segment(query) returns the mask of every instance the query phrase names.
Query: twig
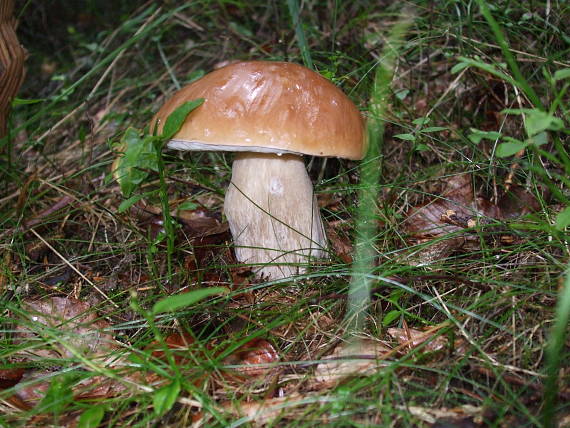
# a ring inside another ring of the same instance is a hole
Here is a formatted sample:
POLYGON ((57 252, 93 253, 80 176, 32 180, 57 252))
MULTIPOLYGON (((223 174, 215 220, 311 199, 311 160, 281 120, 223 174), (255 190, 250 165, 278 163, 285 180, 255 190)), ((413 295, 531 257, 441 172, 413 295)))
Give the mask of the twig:
MULTIPOLYGON (((542 62, 551 62, 554 64, 559 65, 565 67, 570 67, 570 63, 563 62, 554 60, 536 55, 526 52, 514 49, 511 46, 510 50, 515 53, 520 55, 529 57, 542 62)), ((455 38, 469 41, 474 43, 480 45, 497 49, 500 49, 500 46, 490 43, 484 42, 471 38, 462 36, 458 36, 452 33, 453 32, 448 32, 447 35, 455 38)))
POLYGON ((61 198, 54 204, 48 208, 42 211, 35 216, 28 220, 23 222, 23 228, 26 229, 31 228, 42 222, 44 218, 61 209, 68 205, 76 199, 68 195, 66 195, 61 198))
POLYGON ((90 280, 74 266, 62 255, 50 244, 40 235, 39 235, 33 228, 29 230, 41 241, 68 266, 74 271, 97 291, 113 305, 117 308, 120 307, 115 303, 95 284, 90 280))

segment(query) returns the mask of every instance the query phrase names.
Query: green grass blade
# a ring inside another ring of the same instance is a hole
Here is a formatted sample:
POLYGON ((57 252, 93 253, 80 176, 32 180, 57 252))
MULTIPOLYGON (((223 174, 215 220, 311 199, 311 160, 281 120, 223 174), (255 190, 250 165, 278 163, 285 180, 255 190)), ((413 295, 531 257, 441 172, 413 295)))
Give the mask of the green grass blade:
POLYGON ((530 86, 520 70, 502 30, 488 8, 485 0, 477 0, 477 2, 483 15, 487 21, 499 45, 507 63, 520 87, 523 90, 535 107, 545 110, 544 106, 539 97, 532 87, 530 86))
POLYGON ((558 383, 559 379, 558 373, 564 356, 565 339, 568 332, 568 327, 570 320, 570 263, 566 271, 566 279, 562 289, 559 294, 557 307, 555 312, 556 316, 555 323, 551 333, 546 351, 546 367, 547 379, 545 385, 545 397, 543 415, 544 427, 551 428, 557 426, 556 419, 556 408, 559 385, 558 383))
POLYGON ((294 26, 297 42, 299 46, 303 60, 305 66, 313 70, 313 62, 311 57, 310 50, 308 46, 303 28, 301 24, 299 5, 298 0, 287 0, 287 3, 293 26, 294 26))
POLYGON ((187 293, 179 294, 167 297, 157 302, 154 306, 152 312, 155 314, 171 311, 190 306, 208 297, 229 292, 229 290, 225 287, 212 287, 195 290, 187 293))
POLYGON ((371 96, 367 129, 369 149, 360 169, 361 175, 361 189, 359 195, 359 204, 356 215, 356 226, 357 236, 355 246, 355 254, 346 315, 347 328, 349 332, 356 332, 362 329, 370 297, 371 281, 369 275, 373 273, 376 254, 374 243, 377 232, 376 218, 377 214, 377 207, 376 203, 380 187, 379 183, 382 172, 382 160, 384 124, 384 115, 389 94, 395 62, 400 52, 404 36, 415 15, 409 11, 404 11, 402 16, 392 29, 389 36, 388 41, 381 55, 382 60, 377 65, 371 96))

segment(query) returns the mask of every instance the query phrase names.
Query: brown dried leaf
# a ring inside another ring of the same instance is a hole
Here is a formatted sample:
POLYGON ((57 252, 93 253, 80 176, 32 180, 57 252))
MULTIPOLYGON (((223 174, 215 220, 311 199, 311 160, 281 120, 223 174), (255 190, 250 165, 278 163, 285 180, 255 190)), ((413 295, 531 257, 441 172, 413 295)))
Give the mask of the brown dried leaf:
POLYGON ((353 247, 350 239, 343 232, 342 236, 338 233, 331 227, 326 227, 326 233, 330 243, 335 253, 344 263, 348 264, 352 264, 353 259, 352 258, 353 247))
POLYGON ((6 389, 11 387, 17 384, 22 378, 24 374, 25 370, 22 368, 10 368, 6 369, 0 369, 0 389, 6 389))
POLYGON ((127 386, 119 381, 105 376, 93 376, 85 379, 73 386, 74 400, 90 400, 115 397, 127 390, 127 386))
POLYGON ((194 210, 184 210, 175 212, 175 216, 183 225, 185 233, 190 237, 200 237, 221 234, 226 232, 230 229, 228 223, 221 223, 218 218, 220 216, 215 213, 202 208, 199 208, 194 210))
POLYGON ((50 380, 53 373, 48 371, 30 371, 25 373, 20 384, 15 386, 15 396, 17 400, 25 403, 25 406, 32 407, 42 400, 50 386, 50 380))
MULTIPOLYGON (((408 213, 404 225, 405 230, 410 234, 413 242, 417 244, 425 243, 452 233, 462 231, 493 219, 504 219, 516 217, 539 209, 539 205, 535 197, 530 193, 519 187, 514 187, 495 205, 485 198, 475 197, 470 177, 467 173, 450 178, 445 184, 445 189, 442 196, 424 205, 412 208, 408 213)), ((460 236, 456 235, 448 239, 442 240, 421 250, 410 258, 409 262, 413 264, 424 265, 446 257, 456 250, 473 244, 477 248, 479 238, 466 233, 460 236)))
POLYGON ((250 284, 250 279, 252 278, 253 272, 252 268, 248 266, 236 266, 229 269, 231 278, 231 286, 232 290, 236 290, 240 289, 245 288, 250 284))
MULTIPOLYGON (((182 224, 183 231, 186 238, 191 239, 213 235, 223 234, 229 231, 229 225, 225 222, 221 222, 219 213, 202 208, 198 208, 194 210, 172 210, 172 216, 182 224)), ((130 207, 130 213, 133 217, 137 218, 141 226, 151 226, 151 232, 163 232, 163 218, 161 208, 147 203, 144 201, 140 201, 130 207)))
POLYGON ((265 376, 273 369, 272 365, 280 361, 279 355, 271 343, 263 339, 253 339, 240 347, 232 354, 224 359, 224 365, 240 366, 238 367, 233 367, 232 370, 249 377, 254 377, 265 376))
MULTIPOLYGON (((227 231, 223 233, 214 235, 208 235, 201 237, 194 238, 193 245, 194 255, 197 266, 201 268, 206 268, 213 264, 219 266, 222 259, 227 266, 236 263, 231 251, 227 251, 228 247, 222 244, 232 238, 228 231, 227 231)), ((221 270, 217 269, 216 273, 219 276, 224 274, 221 270)))
POLYGON ((395 339, 397 340, 400 345, 409 344, 410 349, 416 347, 427 341, 430 341, 425 345, 425 349, 429 351, 435 351, 443 349, 446 347, 448 342, 446 338, 442 336, 434 337, 437 332, 426 332, 411 328, 388 328, 387 333, 395 339))
POLYGON ((518 186, 512 186, 509 191, 500 198, 497 205, 500 211, 500 219, 507 219, 519 217, 526 214, 539 211, 541 207, 539 202, 534 195, 522 187, 518 186))
MULTIPOLYGON (((13 399, 14 403, 22 403, 24 407, 31 408, 43 399, 50 386, 54 373, 46 371, 30 371, 25 374, 22 380, 22 385, 17 385, 13 399)), ((93 376, 82 380, 73 385, 72 389, 75 400, 89 400, 115 397, 128 388, 118 380, 102 376, 93 376)))
POLYGON ((452 177, 446 183, 446 190, 440 199, 436 199, 425 205, 411 209, 404 224, 406 231, 415 237, 424 238, 432 238, 455 232, 464 228, 464 226, 450 223, 442 220, 442 216, 454 217, 460 222, 466 222, 471 218, 476 216, 481 213, 473 208, 474 198, 471 182, 469 175, 465 174, 452 177))
POLYGON ((62 197, 52 205, 34 216, 28 219, 23 222, 23 228, 26 229, 30 228, 45 221, 46 217, 47 217, 59 210, 75 202, 75 199, 70 196, 66 195, 62 197))
MULTIPOLYGON (((454 250, 461 248, 465 245, 466 241, 465 237, 454 237, 433 243, 415 253, 410 254, 407 262, 413 265, 421 266, 428 265, 439 260, 442 260, 448 257, 454 250)), ((431 241, 430 237, 425 239, 417 240, 416 243, 419 244, 431 241)))
POLYGON ((295 401, 302 403, 306 396, 296 393, 286 397, 281 397, 252 402, 246 402, 224 403, 224 409, 242 418, 245 418, 255 426, 265 426, 280 415, 283 411, 285 403, 291 402, 291 407, 295 406, 295 401))
POLYGON ((391 352, 391 349, 378 341, 368 340, 362 340, 357 343, 350 345, 344 343, 337 346, 332 354, 322 359, 323 362, 317 365, 315 372, 315 380, 320 388, 333 386, 348 376, 360 376, 372 374, 377 371, 379 367, 383 365, 380 360, 384 359, 384 356, 391 352))
POLYGON ((497 205, 492 204, 489 200, 481 197, 475 197, 470 177, 467 173, 450 178, 446 183, 446 189, 441 197, 422 206, 411 209, 405 224, 407 231, 417 237, 433 237, 440 236, 466 228, 476 226, 478 218, 483 217, 495 219, 505 219, 517 217, 540 209, 540 205, 533 194, 518 186, 513 186, 510 191, 501 197, 497 205))
MULTIPOLYGON (((166 337, 165 342, 166 346, 171 350, 176 364, 181 365, 193 360, 191 357, 191 353, 195 352, 199 352, 199 348, 195 344, 194 336, 187 332, 181 333, 174 333, 166 337)), ((155 358, 163 360, 165 359, 165 353, 163 348, 160 343, 155 341, 150 344, 148 349, 153 351, 151 355, 155 358)))
MULTIPOLYGON (((174 359, 174 363, 183 371, 187 379, 191 377, 194 385, 200 387, 206 382, 210 373, 196 366, 196 361, 204 361, 209 359, 205 350, 211 348, 206 344, 206 349, 195 342, 194 336, 189 332, 178 332, 168 336, 164 341, 174 359)), ((165 383, 166 379, 160 375, 154 372, 148 373, 139 373, 141 380, 137 381, 145 383, 157 387, 165 383)), ((156 341, 150 344, 147 348, 153 357, 161 360, 167 362, 164 346, 156 341)))
POLYGON ((15 339, 20 342, 28 341, 39 336, 43 338, 37 346, 26 348, 22 351, 27 357, 60 358, 73 358, 76 352, 93 357, 104 356, 117 347, 112 335, 103 331, 110 327, 109 323, 99 318, 87 303, 72 298, 52 297, 47 299, 32 301, 24 301, 22 306, 26 310, 25 321, 18 324, 15 339))
POLYGON ((482 417, 484 411, 482 407, 478 407, 470 405, 463 405, 463 406, 447 409, 449 408, 432 408, 416 406, 406 406, 401 408, 401 410, 407 411, 414 416, 427 423, 433 424, 435 423, 438 428, 451 427, 469 427, 480 426, 474 424, 473 419, 482 417))

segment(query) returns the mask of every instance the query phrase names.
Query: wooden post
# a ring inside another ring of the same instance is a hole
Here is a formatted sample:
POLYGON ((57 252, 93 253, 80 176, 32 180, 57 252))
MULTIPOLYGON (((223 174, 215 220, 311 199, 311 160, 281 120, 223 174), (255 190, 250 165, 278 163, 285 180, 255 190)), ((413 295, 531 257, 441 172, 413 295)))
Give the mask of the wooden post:
MULTIPOLYGON (((15 33, 16 21, 13 15, 14 4, 13 0, 0 0, 0 139, 7 135, 7 119, 12 101, 18 90, 24 78, 24 63, 26 52, 20 44, 15 33)), ((0 144, 0 152, 3 148, 0 144)))

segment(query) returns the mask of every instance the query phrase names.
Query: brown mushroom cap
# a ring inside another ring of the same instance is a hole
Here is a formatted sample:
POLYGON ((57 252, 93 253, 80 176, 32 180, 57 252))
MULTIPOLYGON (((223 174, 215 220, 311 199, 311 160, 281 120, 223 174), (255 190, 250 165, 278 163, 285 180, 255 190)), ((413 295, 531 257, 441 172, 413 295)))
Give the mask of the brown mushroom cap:
POLYGON ((152 126, 157 123, 160 131, 168 115, 184 102, 204 97, 204 103, 190 114, 180 130, 167 145, 171 148, 185 150, 211 150, 288 153, 341 157, 352 159, 362 159, 367 149, 363 121, 358 109, 344 93, 321 75, 297 64, 281 62, 254 61, 235 63, 212 72, 183 88, 164 104, 152 120, 152 126))

